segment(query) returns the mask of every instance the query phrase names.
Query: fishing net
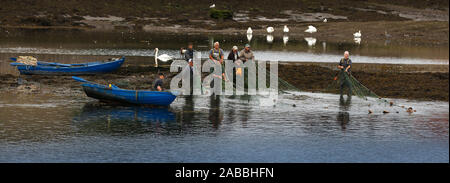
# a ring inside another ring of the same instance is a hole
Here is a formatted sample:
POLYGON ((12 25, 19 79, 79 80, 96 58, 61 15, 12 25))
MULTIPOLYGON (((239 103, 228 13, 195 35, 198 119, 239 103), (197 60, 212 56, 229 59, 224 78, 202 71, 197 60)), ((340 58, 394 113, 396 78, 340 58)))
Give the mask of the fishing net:
POLYGON ((29 56, 18 56, 17 61, 15 62, 20 63, 22 63, 26 65, 31 65, 36 66, 37 64, 37 59, 35 57, 29 56))
POLYGON ((339 89, 341 94, 346 94, 343 92, 348 92, 346 93, 350 95, 354 95, 362 99, 367 100, 368 100, 368 96, 369 97, 376 99, 378 102, 387 103, 389 102, 385 99, 383 99, 376 94, 361 83, 353 76, 342 70, 340 70, 334 79, 334 82, 328 86, 327 91, 331 88, 337 88, 339 89))
MULTIPOLYGON (((270 86, 270 78, 273 77, 277 79, 278 81, 278 92, 281 93, 285 93, 288 91, 300 91, 300 89, 279 77, 278 76, 278 75, 272 72, 266 67, 259 67, 259 64, 255 64, 256 69, 254 70, 249 69, 245 67, 241 68, 237 68, 235 69, 233 74, 236 75, 240 75, 244 74, 244 87, 243 89, 238 86, 234 80, 237 76, 226 75, 227 80, 222 80, 222 88, 225 88, 225 83, 231 84, 232 85, 234 90, 241 89, 239 90, 244 90, 248 88, 249 81, 248 78, 249 75, 257 76, 257 73, 261 73, 265 72, 266 74, 266 87, 269 88, 270 86)), ((258 79, 255 79, 256 88, 258 88, 258 79)))
MULTIPOLYGON (((278 89, 279 93, 284 93, 288 91, 299 91, 301 90, 288 82, 284 80, 277 75, 267 69, 265 69, 266 75, 267 76, 266 81, 269 81, 270 77, 274 77, 277 78, 278 82, 278 89)), ((259 73, 264 72, 264 68, 259 68, 258 65, 256 65, 259 73)))

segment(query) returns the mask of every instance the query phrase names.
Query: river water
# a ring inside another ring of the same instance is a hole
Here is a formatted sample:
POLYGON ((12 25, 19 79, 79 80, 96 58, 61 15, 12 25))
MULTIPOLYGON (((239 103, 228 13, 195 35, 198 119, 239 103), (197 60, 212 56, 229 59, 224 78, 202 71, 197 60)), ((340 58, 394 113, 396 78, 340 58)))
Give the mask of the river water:
MULTIPOLYGON (((449 106, 447 101, 420 101, 400 99, 387 99, 396 103, 394 107, 373 100, 366 101, 356 97, 339 100, 339 95, 318 93, 294 92, 280 95, 276 104, 260 96, 210 97, 203 96, 187 97, 179 96, 168 109, 108 105, 102 104, 81 94, 77 90, 64 95, 4 92, 0 92, 0 162, 445 162, 449 163, 449 106), (410 115, 400 106, 413 107, 418 111, 410 115), (389 114, 383 114, 382 110, 390 110, 389 114), (369 108, 374 113, 368 114, 369 108)), ((49 61, 76 62, 86 58, 93 59, 111 56, 153 56, 153 48, 158 46, 161 52, 177 56, 177 50, 189 41, 195 42, 198 50, 206 52, 212 41, 222 40, 224 49, 247 39, 241 36, 207 35, 164 35, 145 33, 102 33, 67 30, 22 30, 0 35, 0 74, 18 74, 9 67, 7 57, 21 55, 34 55, 49 61)), ((310 46, 302 39, 290 39, 286 45, 276 37, 273 43, 267 43, 264 37, 254 37, 251 44, 261 58, 296 62, 331 62, 337 60, 343 50, 350 50, 354 59, 364 63, 399 64, 440 64, 448 68, 448 46, 435 48, 421 45, 396 45, 392 43, 384 45, 341 43, 326 43, 325 50, 319 39, 315 46, 310 46)))

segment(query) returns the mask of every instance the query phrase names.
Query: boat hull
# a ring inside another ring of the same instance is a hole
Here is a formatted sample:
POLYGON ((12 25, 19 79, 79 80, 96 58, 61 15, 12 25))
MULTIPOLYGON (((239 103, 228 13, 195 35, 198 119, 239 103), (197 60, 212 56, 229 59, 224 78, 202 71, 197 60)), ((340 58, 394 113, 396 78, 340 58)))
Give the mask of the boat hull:
POLYGON ((47 64, 37 63, 39 64, 35 66, 13 63, 10 65, 16 66, 21 75, 89 75, 107 73, 112 72, 116 70, 121 67, 125 60, 123 56, 122 58, 114 61, 106 62, 96 62, 80 64, 72 64, 74 66, 70 66, 71 64, 61 64, 57 63, 47 64), (59 64, 56 67, 55 64, 59 64))
POLYGON ((116 102, 123 103, 141 105, 168 106, 175 100, 176 96, 169 92, 150 91, 134 90, 130 90, 122 89, 114 87, 115 88, 110 88, 104 85, 86 83, 82 85, 83 89, 87 96, 103 101, 112 102, 116 102))

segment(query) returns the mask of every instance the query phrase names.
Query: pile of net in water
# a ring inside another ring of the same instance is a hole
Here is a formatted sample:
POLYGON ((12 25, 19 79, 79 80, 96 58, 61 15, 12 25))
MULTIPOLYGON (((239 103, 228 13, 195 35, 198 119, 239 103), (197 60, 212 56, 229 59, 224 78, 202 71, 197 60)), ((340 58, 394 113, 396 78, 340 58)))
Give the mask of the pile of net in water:
MULTIPOLYGON (((266 68, 262 68, 258 67, 258 64, 255 64, 256 68, 258 71, 257 73, 261 73, 265 72, 266 74, 266 87, 270 87, 270 77, 274 77, 277 78, 278 82, 278 89, 279 93, 284 93, 288 91, 300 91, 300 89, 291 84, 279 77, 268 69, 266 68)), ((247 88, 248 86, 248 77, 249 75, 253 75, 257 76, 256 74, 250 73, 251 71, 246 68, 240 70, 239 71, 239 68, 235 74, 240 73, 244 73, 244 88, 247 88)), ((233 86, 234 89, 236 89, 236 83, 233 83, 233 82, 229 80, 225 82, 231 82, 233 86)), ((258 79, 256 79, 256 87, 258 87, 258 79)), ((226 76, 229 78, 231 78, 231 76, 226 76)))

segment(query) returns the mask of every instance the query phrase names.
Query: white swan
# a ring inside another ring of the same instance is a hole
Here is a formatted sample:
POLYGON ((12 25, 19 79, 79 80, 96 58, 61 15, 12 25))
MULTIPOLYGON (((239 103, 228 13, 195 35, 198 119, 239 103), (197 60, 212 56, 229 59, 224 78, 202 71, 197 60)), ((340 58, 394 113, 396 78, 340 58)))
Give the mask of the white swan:
POLYGON ((155 67, 158 67, 158 60, 165 62, 170 61, 168 60, 173 60, 173 57, 166 54, 165 54, 158 56, 158 53, 159 49, 157 48, 155 48, 155 56, 154 54, 155 60, 155 67))
POLYGON ((268 27, 267 30, 268 33, 273 33, 274 32, 274 28, 272 27, 268 27))
POLYGON ((273 35, 268 35, 267 34, 266 39, 268 43, 272 43, 274 39, 273 35))
POLYGON ((215 4, 213 4, 209 7, 211 8, 215 8, 215 4))
POLYGON ((288 33, 289 31, 289 27, 288 29, 287 25, 285 25, 283 31, 284 33, 288 33))
POLYGON ((253 32, 251 28, 252 27, 248 27, 247 32, 247 34, 252 34, 253 32))
POLYGON ((309 25, 307 30, 305 30, 305 32, 312 33, 318 32, 317 31, 317 30, 314 26, 310 25, 309 25))
POLYGON ((283 36, 283 41, 284 45, 286 45, 289 39, 290 38, 286 35, 283 36))
POLYGON ((306 40, 309 47, 310 45, 310 47, 315 45, 316 43, 316 38, 310 37, 304 38, 305 40, 305 42, 306 40))
POLYGON ((353 34, 355 38, 360 38, 362 35, 360 29, 359 31, 353 34))
POLYGON ((326 18, 322 21, 325 23, 327 23, 327 19, 326 18))

